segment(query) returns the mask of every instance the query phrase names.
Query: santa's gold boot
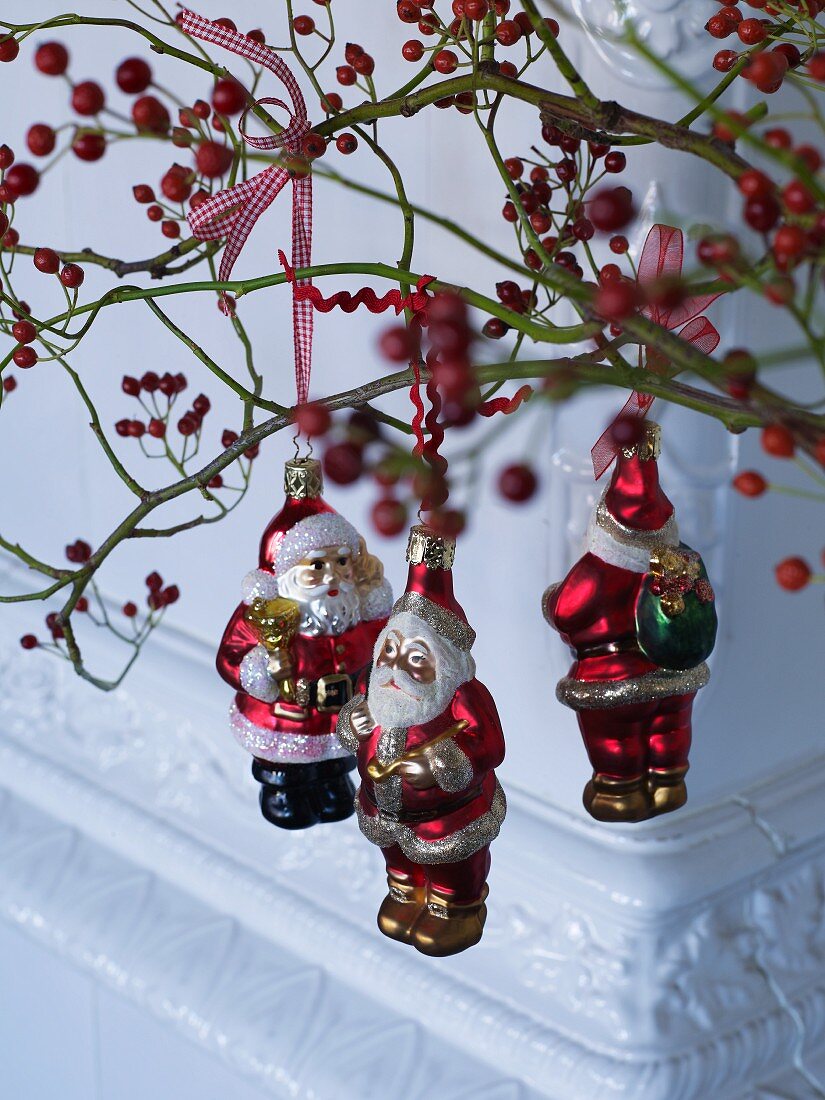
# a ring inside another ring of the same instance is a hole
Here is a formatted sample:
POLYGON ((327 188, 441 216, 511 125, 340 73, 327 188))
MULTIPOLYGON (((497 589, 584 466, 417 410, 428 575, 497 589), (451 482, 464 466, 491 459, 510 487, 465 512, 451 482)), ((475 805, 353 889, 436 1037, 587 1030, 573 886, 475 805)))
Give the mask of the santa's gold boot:
POLYGON ((453 955, 472 947, 481 940, 487 913, 485 902, 489 890, 485 884, 482 895, 475 903, 464 905, 458 905, 431 888, 427 891, 427 905, 413 928, 412 937, 413 944, 419 952, 435 957, 443 957, 453 955))
POLYGON ((680 808, 686 804, 688 798, 685 778, 689 765, 684 765, 666 769, 651 769, 648 773, 648 787, 653 804, 653 813, 657 815, 671 812, 680 808))
POLYGON ((607 822, 639 822, 651 816, 654 810, 643 775, 632 779, 617 779, 596 772, 586 786, 583 793, 583 803, 589 814, 597 820, 607 822))
POLYGON ((381 905, 377 917, 378 926, 382 933, 390 938, 407 943, 411 942, 412 927, 425 905, 425 887, 412 885, 388 874, 388 893, 381 905))

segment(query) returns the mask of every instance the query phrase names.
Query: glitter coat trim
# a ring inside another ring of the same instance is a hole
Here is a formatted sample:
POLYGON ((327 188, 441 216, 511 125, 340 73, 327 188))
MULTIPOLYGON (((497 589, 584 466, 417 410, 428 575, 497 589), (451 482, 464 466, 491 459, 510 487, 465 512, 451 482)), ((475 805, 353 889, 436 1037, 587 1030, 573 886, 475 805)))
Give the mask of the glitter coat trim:
POLYGON ((351 700, 342 707, 338 715, 336 726, 335 735, 340 743, 347 753, 356 754, 359 746, 359 741, 351 726, 350 715, 353 708, 365 699, 362 693, 353 696, 351 700))
POLYGON ((473 767, 468 757, 453 740, 447 739, 431 749, 425 750, 432 772, 437 784, 443 791, 451 793, 462 791, 468 787, 473 778, 473 767))
POLYGON ((469 652, 477 636, 474 630, 451 613, 417 592, 406 592, 396 602, 392 610, 392 614, 407 612, 420 618, 439 634, 464 652, 469 652))
POLYGON ((237 742, 255 757, 275 763, 308 763, 351 756, 351 752, 340 743, 335 734, 297 734, 265 729, 256 725, 239 712, 234 703, 230 710, 230 729, 237 742))
POLYGON ((428 865, 458 862, 469 857, 493 841, 498 835, 507 810, 506 798, 500 785, 497 781, 490 810, 463 828, 439 840, 429 841, 419 839, 408 826, 384 817, 379 813, 372 817, 366 814, 361 806, 360 791, 354 799, 360 830, 369 841, 383 848, 397 844, 408 858, 417 864, 428 865))
POLYGON ((277 699, 279 694, 278 684, 268 671, 267 666, 269 659, 269 654, 263 645, 258 645, 251 648, 241 661, 239 672, 239 679, 242 690, 253 697, 263 702, 271 703, 277 699))
POLYGON ((705 662, 685 671, 661 669, 640 676, 618 681, 585 681, 566 676, 560 680, 556 689, 556 696, 561 703, 575 710, 606 709, 675 696, 694 693, 704 687, 710 679, 710 670, 705 662))
POLYGON ((277 578, 271 573, 259 568, 251 571, 244 577, 241 587, 243 603, 251 604, 254 599, 261 599, 268 600, 276 598, 278 594, 277 578))

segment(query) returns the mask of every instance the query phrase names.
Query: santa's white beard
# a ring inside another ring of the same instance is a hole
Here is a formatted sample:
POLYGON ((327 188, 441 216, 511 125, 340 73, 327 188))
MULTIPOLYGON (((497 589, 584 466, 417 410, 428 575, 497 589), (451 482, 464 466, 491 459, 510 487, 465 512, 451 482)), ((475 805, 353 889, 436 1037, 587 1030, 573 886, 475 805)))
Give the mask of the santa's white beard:
POLYGON ((427 684, 419 682, 401 670, 376 664, 371 671, 367 703, 375 723, 385 729, 423 725, 442 714, 449 706, 458 688, 474 676, 474 663, 470 655, 459 650, 439 635, 427 624, 408 613, 391 617, 377 641, 375 650, 376 656, 382 651, 387 629, 398 626, 406 637, 422 637, 427 643, 436 657, 435 680, 427 684), (392 681, 396 686, 389 686, 392 681))
POLYGON ((313 587, 309 596, 306 588, 297 583, 291 570, 278 579, 278 594, 299 603, 302 618, 299 633, 312 636, 338 635, 361 622, 360 599, 356 586, 348 582, 340 582, 335 585, 337 591, 335 596, 329 595, 329 586, 324 585, 313 587))

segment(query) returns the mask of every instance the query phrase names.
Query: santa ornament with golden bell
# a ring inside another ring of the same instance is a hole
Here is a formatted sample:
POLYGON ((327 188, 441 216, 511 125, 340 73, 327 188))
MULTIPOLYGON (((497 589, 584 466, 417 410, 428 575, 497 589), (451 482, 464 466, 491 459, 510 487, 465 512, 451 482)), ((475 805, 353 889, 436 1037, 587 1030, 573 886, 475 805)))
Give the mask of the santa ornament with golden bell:
POLYGON ((476 677, 471 650, 475 635, 453 593, 452 568, 456 543, 420 524, 412 529, 408 543, 409 580, 376 644, 374 665, 367 692, 356 696, 341 712, 336 733, 344 748, 356 754, 362 783, 356 799, 359 824, 366 838, 383 850, 389 889, 377 915, 381 932, 430 956, 451 956, 479 942, 486 918, 487 878, 490 866, 490 844, 497 836, 506 811, 506 799, 493 771, 504 758, 504 738, 493 698, 476 677))
POLYGON ((261 784, 260 801, 263 816, 280 828, 298 829, 343 819, 353 814, 354 787, 348 775, 356 763, 334 735, 339 710, 365 685, 375 643, 392 604, 392 593, 379 560, 370 554, 356 529, 324 501, 321 463, 308 457, 285 463, 286 503, 265 529, 260 546, 259 566, 244 578, 241 601, 226 627, 217 657, 218 673, 237 691, 230 713, 230 728, 238 743, 253 755, 252 773, 261 784))
POLYGON ((706 660, 713 648, 717 624, 713 592, 700 556, 680 541, 673 506, 660 486, 657 462, 660 444, 660 426, 642 419, 630 418, 616 422, 616 467, 591 519, 584 554, 562 581, 549 587, 542 598, 545 617, 569 645, 576 659, 556 689, 559 700, 575 711, 594 774, 584 791, 584 806, 595 819, 611 822, 636 822, 680 808, 686 801, 694 694, 709 681, 706 660))

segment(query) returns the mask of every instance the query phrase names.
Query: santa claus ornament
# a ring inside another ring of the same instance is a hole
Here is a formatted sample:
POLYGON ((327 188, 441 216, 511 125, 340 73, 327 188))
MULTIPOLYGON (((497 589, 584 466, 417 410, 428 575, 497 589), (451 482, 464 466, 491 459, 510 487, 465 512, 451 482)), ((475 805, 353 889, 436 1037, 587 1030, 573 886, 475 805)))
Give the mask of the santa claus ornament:
POLYGON ((497 836, 506 811, 506 801, 494 771, 504 758, 504 739, 496 707, 487 689, 476 678, 471 650, 475 635, 454 595, 451 572, 456 544, 421 525, 411 530, 407 553, 409 580, 378 639, 368 689, 343 707, 336 733, 345 751, 356 753, 362 783, 356 799, 359 824, 366 838, 383 849, 389 890, 378 912, 379 929, 386 935, 431 956, 453 955, 479 942, 484 928, 491 841, 497 836))
POLYGON ((247 575, 242 586, 242 600, 226 627, 217 657, 218 672, 237 692, 230 714, 230 728, 238 743, 253 755, 252 773, 261 784, 260 803, 263 816, 280 828, 298 829, 343 819, 353 814, 354 787, 348 775, 356 761, 334 735, 339 711, 366 683, 374 646, 392 604, 392 594, 379 560, 367 552, 365 542, 354 527, 324 501, 321 467, 318 461, 306 457, 285 463, 285 505, 265 529, 260 546, 259 567, 247 575))
POLYGON ((660 442, 659 425, 639 420, 634 443, 617 448, 616 464, 609 486, 598 503, 588 529, 586 552, 562 581, 548 588, 543 597, 544 616, 570 646, 575 658, 569 673, 556 687, 559 700, 575 711, 594 774, 582 798, 587 811, 597 820, 636 822, 680 808, 687 800, 686 778, 691 737, 691 715, 695 693, 709 681, 706 660, 714 646, 717 624, 713 592, 700 556, 680 541, 672 504, 660 487, 657 464, 660 442))

